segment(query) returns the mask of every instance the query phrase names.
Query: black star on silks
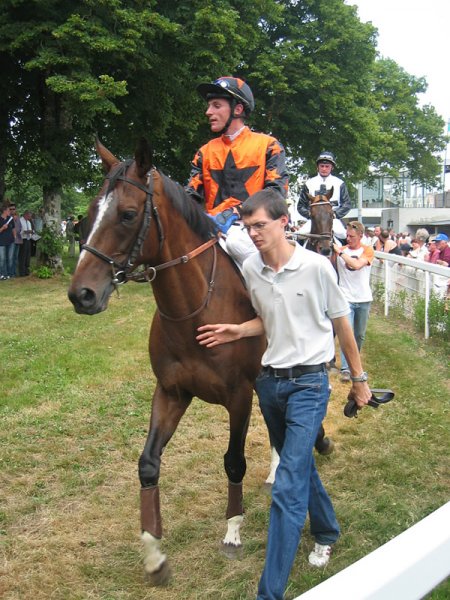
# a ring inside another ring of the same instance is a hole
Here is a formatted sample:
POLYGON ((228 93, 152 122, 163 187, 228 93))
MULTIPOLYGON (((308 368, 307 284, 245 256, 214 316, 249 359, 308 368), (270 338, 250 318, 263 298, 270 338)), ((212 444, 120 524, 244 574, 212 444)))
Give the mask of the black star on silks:
POLYGON ((243 202, 250 196, 244 185, 252 175, 258 168, 258 166, 247 167, 243 168, 237 168, 234 157, 230 150, 226 159, 223 169, 211 169, 211 176, 218 185, 218 190, 214 202, 214 206, 218 206, 222 202, 231 196, 243 202))

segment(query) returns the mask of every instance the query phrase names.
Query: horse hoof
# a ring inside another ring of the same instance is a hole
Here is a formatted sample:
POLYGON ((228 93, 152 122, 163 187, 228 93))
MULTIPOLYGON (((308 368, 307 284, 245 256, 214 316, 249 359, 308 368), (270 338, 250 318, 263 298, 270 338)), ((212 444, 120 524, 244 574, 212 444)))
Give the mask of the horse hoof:
POLYGON ((151 573, 145 571, 145 579, 147 584, 154 587, 160 587, 168 585, 171 578, 171 569, 167 560, 162 563, 160 568, 156 571, 151 573))
POLYGON ((331 438, 325 437, 324 437, 319 446, 316 448, 320 455, 330 455, 334 450, 334 443, 331 438))
POLYGON ((271 482, 265 481, 263 486, 263 490, 268 494, 270 495, 272 490, 273 483, 271 482))
POLYGON ((229 559, 234 560, 241 559, 243 552, 242 545, 236 546, 236 545, 224 543, 222 541, 221 546, 221 553, 229 559))

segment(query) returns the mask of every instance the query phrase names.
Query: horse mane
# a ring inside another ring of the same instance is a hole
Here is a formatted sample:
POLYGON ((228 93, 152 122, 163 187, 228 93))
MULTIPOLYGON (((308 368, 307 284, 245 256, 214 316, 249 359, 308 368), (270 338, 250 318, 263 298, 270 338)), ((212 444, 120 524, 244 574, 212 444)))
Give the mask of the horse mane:
POLYGON ((164 190, 173 207, 181 214, 191 229, 200 237, 202 241, 207 241, 213 237, 217 237, 218 231, 216 225, 207 215, 201 207, 184 189, 181 185, 159 171, 162 180, 164 190))

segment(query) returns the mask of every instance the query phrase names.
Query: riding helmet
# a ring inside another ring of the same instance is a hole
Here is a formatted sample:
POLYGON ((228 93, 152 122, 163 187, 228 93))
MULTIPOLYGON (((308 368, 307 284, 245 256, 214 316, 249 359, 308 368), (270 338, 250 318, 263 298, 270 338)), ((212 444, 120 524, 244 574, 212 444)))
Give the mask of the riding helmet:
POLYGON ((333 153, 329 151, 322 151, 316 160, 316 165, 320 162, 325 161, 332 163, 333 166, 336 167, 336 161, 335 157, 333 153))
POLYGON ((202 83, 197 86, 197 91, 206 101, 215 98, 220 98, 233 99, 239 103, 243 104, 245 115, 249 116, 254 109, 255 104, 253 94, 249 86, 242 79, 233 77, 225 76, 227 77, 220 77, 212 83, 202 83))

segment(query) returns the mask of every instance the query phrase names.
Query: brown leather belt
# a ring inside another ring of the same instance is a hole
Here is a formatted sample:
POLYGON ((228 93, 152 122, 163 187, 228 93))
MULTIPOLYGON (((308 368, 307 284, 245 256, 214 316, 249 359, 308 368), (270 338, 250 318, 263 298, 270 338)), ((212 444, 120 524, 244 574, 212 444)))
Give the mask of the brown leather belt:
POLYGON ((322 364, 312 365, 295 365, 289 368, 274 368, 270 366, 266 366, 262 367, 262 371, 270 374, 277 378, 297 378, 303 375, 311 373, 315 373, 325 371, 326 366, 323 362, 322 364))

